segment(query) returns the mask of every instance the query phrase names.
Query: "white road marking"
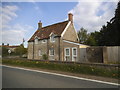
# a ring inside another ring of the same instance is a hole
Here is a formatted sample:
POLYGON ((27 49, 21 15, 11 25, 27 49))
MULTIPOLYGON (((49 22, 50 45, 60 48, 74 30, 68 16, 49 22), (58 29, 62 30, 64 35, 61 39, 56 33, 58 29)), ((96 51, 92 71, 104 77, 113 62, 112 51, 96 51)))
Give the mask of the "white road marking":
POLYGON ((73 76, 61 74, 49 72, 36 70, 29 69, 18 67, 10 66, 6 65, 2 65, 2 66, 12 68, 24 70, 28 71, 37 72, 48 74, 50 74, 60 76, 72 78, 83 80, 91 81, 101 83, 109 84, 114 85, 118 85, 116 86, 120 85, 120 84, 116 83, 109 82, 97 80, 84 78, 73 76))

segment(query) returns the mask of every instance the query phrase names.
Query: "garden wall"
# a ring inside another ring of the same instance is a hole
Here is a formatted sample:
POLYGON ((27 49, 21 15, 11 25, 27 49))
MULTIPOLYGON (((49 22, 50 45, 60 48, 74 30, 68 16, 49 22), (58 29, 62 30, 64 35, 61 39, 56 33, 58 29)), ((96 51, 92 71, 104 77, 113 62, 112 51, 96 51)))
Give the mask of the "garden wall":
POLYGON ((93 46, 85 48, 80 48, 80 62, 85 62, 88 63, 86 62, 99 63, 116 63, 120 62, 120 55, 119 54, 120 50, 120 46, 93 46))

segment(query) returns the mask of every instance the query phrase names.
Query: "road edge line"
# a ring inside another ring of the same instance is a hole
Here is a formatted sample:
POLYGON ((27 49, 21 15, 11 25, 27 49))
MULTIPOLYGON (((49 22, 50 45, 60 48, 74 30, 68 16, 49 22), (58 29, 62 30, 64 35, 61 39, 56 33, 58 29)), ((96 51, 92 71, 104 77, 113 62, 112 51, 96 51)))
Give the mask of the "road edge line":
POLYGON ((38 72, 48 74, 60 76, 72 78, 83 80, 85 80, 95 82, 109 84, 114 85, 118 85, 116 86, 120 85, 120 84, 116 83, 109 82, 97 80, 84 78, 75 76, 68 75, 56 73, 44 71, 37 70, 33 69, 35 70, 31 69, 23 68, 14 66, 2 65, 2 66, 11 68, 23 70, 28 71, 38 72))

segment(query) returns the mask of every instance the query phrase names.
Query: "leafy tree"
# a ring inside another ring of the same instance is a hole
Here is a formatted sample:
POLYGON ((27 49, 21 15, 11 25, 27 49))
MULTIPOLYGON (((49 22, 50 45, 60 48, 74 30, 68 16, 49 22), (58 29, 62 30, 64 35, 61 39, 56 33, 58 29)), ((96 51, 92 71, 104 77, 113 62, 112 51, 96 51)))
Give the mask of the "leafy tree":
POLYGON ((120 34, 119 36, 120 32, 120 2, 119 0, 117 7, 117 9, 115 11, 115 15, 110 21, 109 23, 108 21, 106 27, 104 24, 102 27, 100 31, 98 32, 96 31, 89 34, 87 34, 87 30, 85 30, 84 28, 80 28, 82 29, 78 32, 79 40, 80 38, 80 43, 87 44, 87 45, 91 45, 96 46, 94 45, 105 46, 119 46, 120 44, 120 34))
POLYGON ((83 44, 92 45, 93 46, 98 45, 98 39, 99 37, 98 36, 99 32, 95 31, 96 32, 87 33, 87 30, 83 28, 81 28, 80 31, 78 31, 79 42, 83 44))
POLYGON ((119 0, 117 8, 115 12, 115 16, 109 21, 111 22, 107 22, 107 25, 102 27, 99 34, 100 38, 98 40, 98 44, 104 46, 102 45, 110 46, 108 45, 113 46, 118 45, 119 47, 120 43, 120 35, 119 37, 120 30, 119 32, 120 28, 120 2, 119 0))
POLYGON ((116 45, 120 45, 120 34, 119 36, 120 30, 120 2, 119 0, 117 7, 117 9, 115 11, 115 16, 110 20, 112 24, 112 28, 114 28, 111 30, 115 30, 112 32, 116 33, 114 35, 114 40, 116 41, 114 41, 116 45))
POLYGON ((85 44, 93 46, 97 46, 98 44, 98 37, 99 39, 98 34, 100 33, 96 31, 94 32, 93 32, 88 35, 88 39, 87 39, 85 44))
POLYGON ((2 55, 3 57, 9 55, 8 52, 8 48, 4 47, 2 47, 2 55))
POLYGON ((17 55, 23 56, 22 55, 27 53, 27 49, 23 47, 25 46, 22 44, 19 46, 21 47, 17 47, 15 51, 17 55))
POLYGON ((87 30, 83 28, 81 28, 78 32, 79 42, 83 44, 85 44, 86 41, 88 37, 87 30))

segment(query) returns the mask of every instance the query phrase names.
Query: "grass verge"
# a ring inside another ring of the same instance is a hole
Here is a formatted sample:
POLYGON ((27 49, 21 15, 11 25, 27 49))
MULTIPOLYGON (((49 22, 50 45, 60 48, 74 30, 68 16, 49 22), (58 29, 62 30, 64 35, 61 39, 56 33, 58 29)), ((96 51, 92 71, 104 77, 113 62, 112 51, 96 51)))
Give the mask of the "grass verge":
POLYGON ((46 61, 45 62, 39 61, 23 60, 21 60, 17 59, 19 60, 9 59, 3 59, 2 62, 3 64, 12 65, 23 66, 27 67, 40 68, 52 70, 63 71, 67 72, 78 73, 92 75, 107 77, 119 79, 120 71, 119 73, 119 68, 113 70, 113 69, 98 68, 94 66, 95 67, 91 66, 87 66, 79 64, 72 64, 58 63, 46 61))

